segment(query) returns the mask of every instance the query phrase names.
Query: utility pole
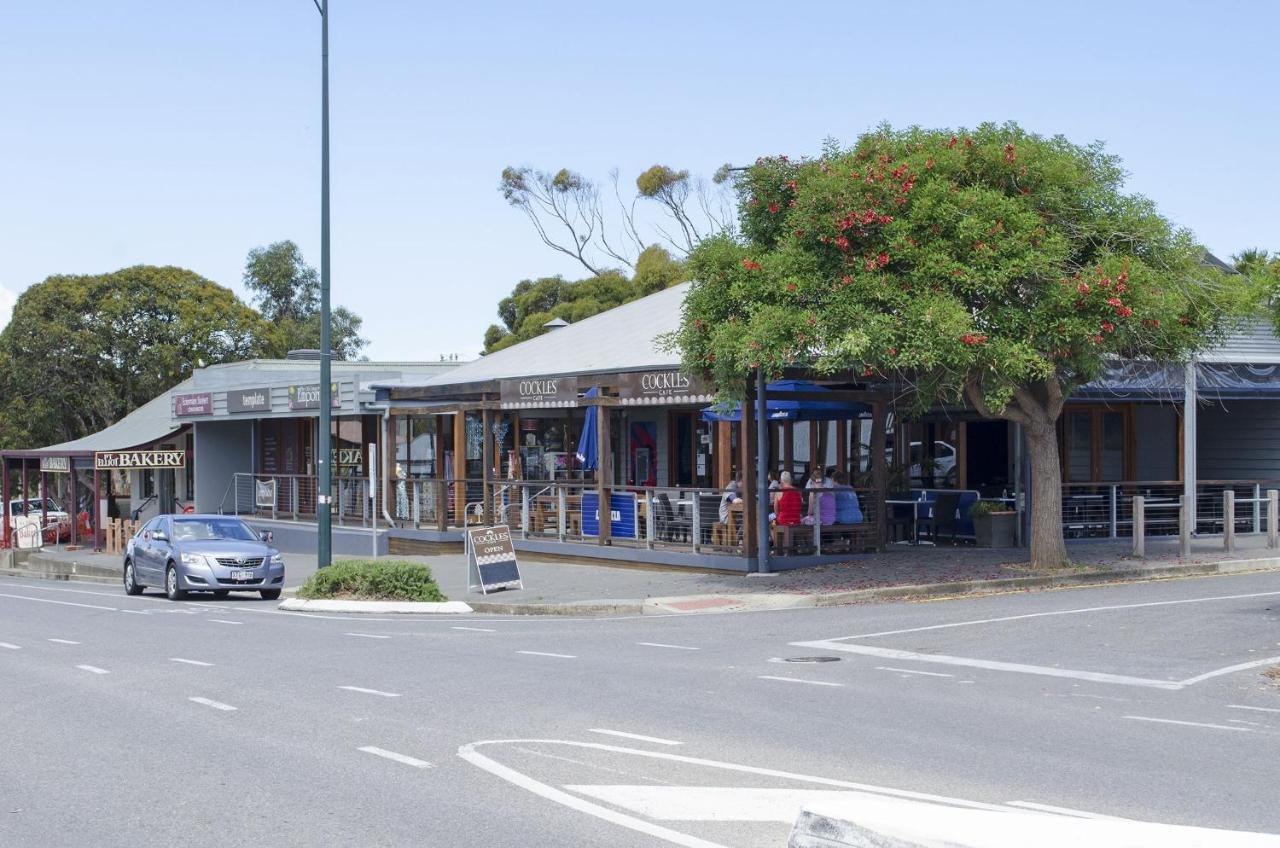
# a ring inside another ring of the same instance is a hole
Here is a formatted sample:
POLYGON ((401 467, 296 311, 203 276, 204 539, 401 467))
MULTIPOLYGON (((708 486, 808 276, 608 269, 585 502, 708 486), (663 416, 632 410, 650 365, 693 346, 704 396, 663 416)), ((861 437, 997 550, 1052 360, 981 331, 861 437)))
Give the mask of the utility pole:
POLYGON ((328 0, 313 0, 322 18, 322 95, 321 212, 320 371, 319 443, 317 455, 318 489, 316 499, 318 543, 318 568, 324 568, 331 564, 332 529, 331 524, 331 455, 332 451, 331 418, 332 395, 331 374, 330 255, 329 125, 328 36, 328 0))

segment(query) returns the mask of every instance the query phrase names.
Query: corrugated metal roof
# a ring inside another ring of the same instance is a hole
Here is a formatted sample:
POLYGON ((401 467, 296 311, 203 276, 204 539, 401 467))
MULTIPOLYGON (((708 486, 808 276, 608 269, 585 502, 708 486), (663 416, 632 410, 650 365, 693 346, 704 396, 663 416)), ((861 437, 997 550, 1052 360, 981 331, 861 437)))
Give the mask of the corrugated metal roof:
MULTIPOLYGON (((129 449, 149 444, 169 436, 181 429, 182 424, 174 422, 171 415, 172 405, 169 392, 165 392, 137 409, 119 421, 98 432, 79 439, 27 452, 33 454, 44 454, 53 455, 129 449)), ((178 392, 191 388, 191 380, 187 379, 171 391, 178 392)))
POLYGON ((679 354, 659 349, 658 336, 678 329, 684 300, 691 284, 686 282, 501 350, 451 370, 425 383, 430 387, 543 375, 602 373, 679 366, 679 354))
POLYGON ((1271 323, 1261 319, 1246 319, 1231 333, 1222 345, 1196 357, 1198 361, 1249 364, 1280 364, 1280 339, 1276 335, 1271 323))

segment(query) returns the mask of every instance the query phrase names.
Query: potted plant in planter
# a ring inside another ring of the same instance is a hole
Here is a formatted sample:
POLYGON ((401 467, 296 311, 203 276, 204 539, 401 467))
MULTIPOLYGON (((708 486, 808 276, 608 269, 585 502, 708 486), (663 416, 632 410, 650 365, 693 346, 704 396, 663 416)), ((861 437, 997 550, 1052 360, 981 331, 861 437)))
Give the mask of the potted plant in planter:
POLYGON ((974 525, 976 542, 977 547, 1014 547, 1017 513, 1002 502, 979 500, 972 505, 969 513, 974 525))

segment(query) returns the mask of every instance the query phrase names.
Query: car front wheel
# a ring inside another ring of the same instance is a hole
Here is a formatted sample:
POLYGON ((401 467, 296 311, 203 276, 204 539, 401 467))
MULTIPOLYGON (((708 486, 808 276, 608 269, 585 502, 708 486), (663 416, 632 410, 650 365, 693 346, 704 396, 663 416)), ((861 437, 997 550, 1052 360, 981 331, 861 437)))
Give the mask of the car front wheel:
POLYGON ((142 595, 143 587, 137 583, 133 564, 131 560, 126 560, 124 572, 124 587, 127 595, 142 595))
POLYGON ((178 601, 187 599, 187 592, 179 588, 178 577, 175 566, 170 562, 166 572, 166 579, 165 584, 167 597, 172 601, 178 601))
POLYGON ((260 594, 263 600, 278 600, 281 595, 281 589, 271 589, 269 590, 261 590, 260 594))

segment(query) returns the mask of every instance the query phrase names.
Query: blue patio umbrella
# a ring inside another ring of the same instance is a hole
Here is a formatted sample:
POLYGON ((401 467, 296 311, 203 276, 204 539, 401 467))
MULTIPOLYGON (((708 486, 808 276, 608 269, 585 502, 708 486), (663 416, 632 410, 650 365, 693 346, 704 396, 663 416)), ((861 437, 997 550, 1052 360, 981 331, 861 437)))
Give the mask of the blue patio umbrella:
MULTIPOLYGON (((788 392, 818 393, 831 391, 825 387, 811 382, 796 380, 781 380, 768 384, 767 416, 769 420, 792 421, 827 421, 848 419, 870 409, 866 404, 842 400, 823 401, 815 400, 792 400, 785 397, 788 392)), ((741 420, 740 404, 734 403, 726 406, 717 405, 702 410, 702 418, 707 421, 722 421, 737 422, 741 420)))
MULTIPOLYGON (((580 463, 583 470, 595 470, 598 464, 597 427, 598 406, 587 406, 583 428, 576 452, 576 456, 580 463)), ((595 398, 598 394, 597 387, 592 387, 585 393, 584 398, 595 398)))

